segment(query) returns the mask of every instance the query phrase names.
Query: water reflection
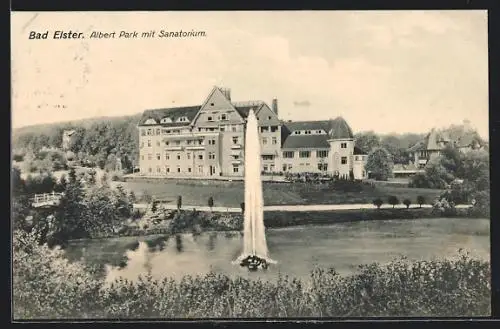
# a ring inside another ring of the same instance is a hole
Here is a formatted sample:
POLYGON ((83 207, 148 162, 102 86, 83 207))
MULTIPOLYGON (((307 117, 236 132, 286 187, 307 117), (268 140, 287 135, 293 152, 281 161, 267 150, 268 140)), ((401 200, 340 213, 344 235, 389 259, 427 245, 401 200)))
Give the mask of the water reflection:
POLYGON ((180 234, 176 234, 175 238, 176 244, 176 248, 179 253, 183 252, 183 244, 182 235, 180 234))
POLYGON ((211 233, 210 233, 208 237, 207 250, 212 251, 215 249, 217 237, 217 233, 213 232, 211 233))
MULTIPOLYGON (((107 279, 112 280, 121 276, 132 280, 149 271, 153 277, 160 279, 166 277, 178 279, 185 275, 203 275, 211 271, 233 276, 243 276, 251 278, 274 279, 280 273, 306 279, 315 266, 334 267, 341 275, 349 274, 356 270, 359 265, 375 262, 386 263, 402 255, 412 259, 431 259, 435 257, 448 257, 455 256, 460 248, 469 251, 473 256, 489 259, 490 251, 488 227, 489 220, 432 219, 409 222, 399 226, 394 223, 361 223, 357 225, 340 225, 299 227, 275 230, 269 230, 268 235, 275 255, 281 259, 280 263, 265 273, 250 273, 230 263, 242 252, 240 232, 205 232, 196 237, 191 234, 179 234, 171 237, 173 241, 168 243, 169 238, 165 236, 146 239, 140 238, 132 243, 128 242, 119 246, 116 239, 109 242, 109 245, 96 246, 87 245, 87 260, 92 252, 105 250, 116 255, 124 255, 120 261, 106 262, 108 264, 120 264, 116 267, 107 266, 107 279), (468 234, 481 230, 482 234, 468 234)), ((79 245, 78 253, 83 246, 79 245)))

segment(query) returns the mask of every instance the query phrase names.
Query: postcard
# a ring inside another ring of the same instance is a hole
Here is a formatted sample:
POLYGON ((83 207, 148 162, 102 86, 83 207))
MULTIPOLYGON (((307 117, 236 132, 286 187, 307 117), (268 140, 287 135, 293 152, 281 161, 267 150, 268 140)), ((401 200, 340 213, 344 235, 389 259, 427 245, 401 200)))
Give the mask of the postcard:
POLYGON ((398 11, 12 12, 12 23, 12 283, 14 320, 41 319, 232 319, 255 318, 452 317, 491 316, 489 139, 488 132, 488 42, 486 10, 461 11, 398 11))

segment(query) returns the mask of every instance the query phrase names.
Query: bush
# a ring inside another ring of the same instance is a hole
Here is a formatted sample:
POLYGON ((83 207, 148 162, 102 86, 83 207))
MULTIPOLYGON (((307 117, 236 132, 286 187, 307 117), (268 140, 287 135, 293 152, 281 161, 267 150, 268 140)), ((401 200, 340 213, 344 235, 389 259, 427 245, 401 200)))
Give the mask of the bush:
POLYGON ((407 208, 407 209, 409 208, 411 204, 411 200, 409 199, 405 199, 404 198, 403 203, 407 208))
POLYGON ((389 204, 393 206, 394 209, 395 205, 399 204, 399 199, 395 196, 389 196, 388 201, 389 204))
POLYGON ((373 201, 373 205, 375 205, 379 210, 382 204, 383 204, 383 200, 379 198, 378 198, 373 201))
POLYGON ((424 196, 419 195, 418 197, 417 195, 417 204, 419 204, 420 209, 422 205, 425 204, 426 201, 424 196))
POLYGON ((412 262, 405 259, 397 259, 385 265, 375 263, 359 267, 353 275, 341 276, 333 269, 315 268, 309 279, 305 281, 280 275, 276 281, 253 280, 241 277, 234 278, 214 273, 198 276, 186 276, 177 282, 171 279, 155 280, 148 274, 133 282, 122 279, 106 285, 78 262, 70 263, 63 258, 63 252, 40 246, 34 241, 15 235, 14 248, 14 319, 67 318, 184 318, 319 317, 422 316, 488 316, 491 311, 491 275, 489 262, 472 258, 464 253, 451 259, 412 262))

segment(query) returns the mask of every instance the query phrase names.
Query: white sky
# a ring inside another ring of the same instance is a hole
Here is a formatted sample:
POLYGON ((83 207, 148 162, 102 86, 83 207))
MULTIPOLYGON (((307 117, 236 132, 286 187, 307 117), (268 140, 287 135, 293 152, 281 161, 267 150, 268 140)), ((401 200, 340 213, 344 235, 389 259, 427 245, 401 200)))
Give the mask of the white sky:
POLYGON ((38 13, 17 12, 12 14, 12 31, 13 127, 99 116, 117 116, 137 113, 149 108, 201 104, 214 85, 231 88, 233 101, 263 100, 270 104, 273 97, 278 97, 281 119, 304 120, 326 119, 342 115, 355 131, 373 130, 379 133, 400 132, 421 132, 469 119, 484 138, 488 137, 488 78, 487 11, 378 11, 348 12, 276 11, 271 12, 206 12, 38 13), (110 32, 124 30, 141 32, 161 29, 176 31, 181 29, 206 31, 208 37, 195 39, 89 39, 91 31, 110 32), (81 40, 28 40, 29 31, 52 32, 58 29, 85 32, 88 38, 81 40))

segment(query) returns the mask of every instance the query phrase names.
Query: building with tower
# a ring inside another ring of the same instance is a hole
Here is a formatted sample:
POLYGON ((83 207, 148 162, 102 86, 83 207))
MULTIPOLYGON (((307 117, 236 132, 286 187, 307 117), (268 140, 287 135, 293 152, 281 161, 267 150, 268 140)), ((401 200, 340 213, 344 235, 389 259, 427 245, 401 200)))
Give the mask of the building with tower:
POLYGON ((246 119, 250 110, 254 110, 259 123, 259 130, 261 139, 262 173, 290 173, 314 172, 348 177, 352 175, 357 179, 367 178, 365 170, 366 155, 356 148, 353 132, 345 120, 340 117, 331 120, 317 121, 281 121, 278 116, 278 99, 273 99, 270 106, 261 101, 234 102, 231 98, 230 89, 214 87, 202 105, 159 109, 145 110, 138 125, 140 149, 139 160, 140 173, 147 176, 185 177, 244 176, 244 138, 246 119))

